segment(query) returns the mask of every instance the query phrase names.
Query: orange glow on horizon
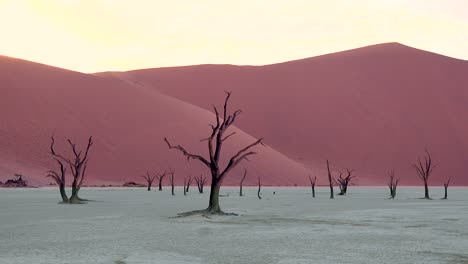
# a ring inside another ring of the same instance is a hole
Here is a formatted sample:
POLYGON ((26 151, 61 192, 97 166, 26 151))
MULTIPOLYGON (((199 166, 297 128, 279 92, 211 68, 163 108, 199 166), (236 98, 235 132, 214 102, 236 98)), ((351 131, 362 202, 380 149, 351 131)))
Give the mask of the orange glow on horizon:
POLYGON ((434 0, 338 0, 316 1, 309 0, 279 1, 257 0, 221 1, 207 0, 201 1, 177 0, 173 1, 77 0, 0 0, 0 30, 2 37, 0 44, 0 54, 34 61, 83 72, 90 72, 211 63, 260 65, 302 58, 384 42, 399 42, 414 47, 468 60, 468 2, 455 0, 440 1, 434 0))

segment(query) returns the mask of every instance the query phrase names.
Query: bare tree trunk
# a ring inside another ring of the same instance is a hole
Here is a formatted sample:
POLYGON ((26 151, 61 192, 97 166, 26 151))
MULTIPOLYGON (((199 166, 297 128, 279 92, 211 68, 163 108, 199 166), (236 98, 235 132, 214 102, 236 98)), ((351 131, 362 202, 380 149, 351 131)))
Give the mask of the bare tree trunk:
POLYGON ((72 194, 68 202, 74 204, 82 203, 83 199, 82 199, 77 195, 82 185, 85 178, 87 165, 88 161, 88 156, 89 150, 93 144, 92 137, 89 137, 87 146, 83 154, 82 150, 77 150, 76 145, 69 139, 67 140, 72 150, 74 157, 72 158, 67 158, 60 154, 57 154, 54 149, 54 144, 55 142, 54 137, 51 137, 51 141, 50 152, 55 160, 58 162, 64 162, 70 167, 73 178, 72 187, 72 194))
POLYGON ((316 181, 317 177, 315 176, 313 179, 310 175, 309 177, 309 180, 311 185, 312 193, 312 197, 315 198, 315 189, 316 181))
POLYGON ((206 209, 208 213, 213 214, 217 214, 222 213, 222 211, 219 205, 219 193, 221 185, 217 182, 216 182, 213 184, 212 182, 211 186, 209 202, 208 208, 206 209))
POLYGON ((260 177, 258 177, 258 190, 257 195, 259 199, 262 199, 261 194, 260 196, 261 188, 261 184, 260 177))
POLYGON ((223 142, 235 134, 235 132, 225 135, 224 134, 235 121, 242 110, 237 110, 230 114, 228 112, 228 103, 231 93, 226 91, 226 97, 224 103, 223 111, 221 116, 217 108, 213 106, 216 117, 216 124, 210 124, 212 130, 209 137, 201 140, 202 141, 207 141, 207 143, 209 157, 207 160, 203 155, 193 154, 180 145, 172 145, 167 138, 163 138, 169 149, 175 149, 181 152, 188 160, 192 159, 197 160, 209 168, 212 176, 210 197, 208 209, 196 211, 196 213, 209 214, 224 214, 219 206, 219 190, 223 180, 233 168, 237 166, 240 162, 257 153, 251 150, 254 147, 260 144, 263 145, 261 138, 239 150, 238 152, 229 159, 223 170, 220 165, 220 158, 222 151, 223 142))
POLYGON ((156 176, 151 176, 149 172, 147 171, 146 175, 143 175, 142 178, 144 178, 147 183, 147 191, 151 191, 151 187, 153 183, 153 182, 157 176, 155 175, 156 176))
POLYGON ((329 163, 328 159, 326 162, 327 164, 328 175, 330 191, 330 199, 334 199, 333 181, 332 176, 330 170, 329 163))
POLYGON ((195 180, 197 184, 198 190, 200 194, 204 193, 204 186, 206 182, 206 177, 203 177, 203 175, 198 176, 200 177, 195 177, 195 180))
POLYGON ((173 197, 175 195, 174 188, 174 184, 175 186, 174 181, 175 183, 174 179, 174 175, 175 171, 171 168, 169 170, 170 177, 171 189, 171 193, 173 197))
POLYGON ((450 183, 451 179, 450 177, 444 184, 444 197, 441 199, 447 200, 448 198, 448 187, 450 183))
POLYGON ((239 192, 240 196, 243 196, 243 183, 245 179, 247 174, 247 171, 244 167, 244 173, 243 177, 240 182, 240 190, 239 192))
POLYGON ((395 173, 394 169, 392 169, 389 174, 389 179, 388 186, 390 190, 390 195, 389 199, 394 199, 396 196, 396 191, 399 181, 399 179, 395 179, 395 173))
POLYGON ((60 192, 62 200, 62 203, 69 203, 69 201, 68 197, 66 193, 65 187, 64 185, 60 185, 60 192))
POLYGON ((430 154, 428 150, 425 150, 426 154, 424 158, 424 163, 420 158, 416 164, 413 164, 413 166, 416 170, 418 174, 418 177, 422 180, 424 184, 425 194, 424 198, 427 199, 431 199, 429 195, 428 181, 431 174, 435 166, 432 162, 432 159, 430 154))
POLYGON ((430 199, 429 194, 429 190, 427 181, 425 181, 424 184, 425 191, 425 195, 424 198, 426 199, 430 199))
POLYGON ((184 183, 183 190, 184 196, 185 196, 187 192, 186 183, 186 178, 184 178, 184 183))
POLYGON ((56 158, 56 162, 59 164, 60 168, 60 174, 53 170, 48 171, 46 177, 50 177, 54 179, 59 187, 60 194, 62 199, 62 203, 69 203, 69 199, 66 193, 65 187, 66 177, 66 169, 64 165, 61 160, 57 159, 56 158))
POLYGON ((163 180, 167 174, 165 170, 163 173, 158 175, 157 177, 158 181, 158 190, 161 191, 163 190, 162 185, 163 180))
POLYGON ((187 182, 187 184, 185 188, 185 192, 188 193, 189 191, 190 186, 192 182, 192 178, 190 175, 189 178, 187 182))

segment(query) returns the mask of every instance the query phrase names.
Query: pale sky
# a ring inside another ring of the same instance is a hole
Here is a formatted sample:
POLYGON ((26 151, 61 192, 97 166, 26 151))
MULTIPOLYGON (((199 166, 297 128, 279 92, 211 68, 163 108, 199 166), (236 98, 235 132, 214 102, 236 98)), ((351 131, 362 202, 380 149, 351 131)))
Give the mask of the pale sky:
POLYGON ((309 57, 384 42, 396 42, 458 58, 468 60, 468 0, 231 0, 29 0, 0 0, 0 54, 34 61, 83 72, 91 72, 200 64, 208 63, 250 65, 261 65, 309 57))

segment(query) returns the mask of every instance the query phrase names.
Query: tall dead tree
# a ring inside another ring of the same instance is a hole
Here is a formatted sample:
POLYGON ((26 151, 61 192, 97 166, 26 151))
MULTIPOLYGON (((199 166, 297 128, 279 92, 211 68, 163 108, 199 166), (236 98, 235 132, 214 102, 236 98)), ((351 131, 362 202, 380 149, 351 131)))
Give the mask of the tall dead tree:
POLYGON ((198 176, 200 177, 195 177, 195 179, 199 193, 204 193, 204 186, 206 182, 206 177, 205 177, 202 175, 198 176))
POLYGON ((340 189, 340 193, 337 195, 344 195, 347 193, 347 189, 349 184, 354 177, 356 176, 352 175, 353 170, 347 169, 346 168, 347 174, 344 178, 340 172, 340 176, 336 178, 336 182, 338 183, 340 189))
POLYGON ((312 193, 312 197, 315 198, 315 189, 316 181, 317 177, 315 176, 313 179, 310 175, 309 177, 309 180, 311 185, 312 193))
POLYGON ((151 191, 151 187, 154 181, 157 176, 158 175, 150 175, 149 171, 148 173, 147 171, 146 175, 140 176, 143 178, 144 178, 147 183, 147 191, 151 191))
POLYGON ((189 176, 188 181, 187 179, 187 184, 185 188, 185 192, 189 192, 189 189, 191 185, 192 181, 192 176, 189 176))
POLYGON ((240 196, 243 196, 243 183, 246 177, 247 173, 247 171, 245 167, 244 169, 244 173, 243 177, 240 182, 240 193, 239 191, 240 196))
POLYGON ((333 177, 332 177, 329 165, 329 161, 327 160, 326 159, 328 173, 328 177, 330 190, 330 199, 334 199, 333 180, 333 177))
POLYGON ((162 184, 163 180, 167 174, 167 173, 165 170, 164 172, 157 175, 156 178, 158 181, 158 190, 160 191, 164 190, 162 188, 162 184))
POLYGON ((170 179, 171 187, 171 193, 173 197, 175 194, 175 190, 174 192, 175 187, 175 183, 174 176, 175 172, 171 167, 169 170, 170 179))
POLYGON ((62 199, 62 203, 68 203, 69 199, 66 193, 65 186, 66 188, 66 169, 64 165, 61 160, 56 159, 56 161, 59 165, 60 169, 60 173, 54 170, 50 170, 46 172, 46 177, 48 177, 53 178, 59 187, 60 194, 62 199))
POLYGON ((389 173, 389 179, 388 186, 390 191, 390 195, 389 199, 394 199, 396 196, 396 192, 398 184, 400 179, 399 178, 397 179, 395 178, 395 174, 394 170, 391 170, 389 173))
POLYGON ((443 184, 444 186, 444 196, 445 197, 441 198, 445 200, 448 199, 448 189, 451 179, 452 178, 448 178, 448 180, 443 184))
POLYGON ((255 146, 261 144, 263 145, 261 138, 241 149, 234 155, 230 158, 227 164, 224 168, 221 168, 220 163, 221 150, 224 142, 236 133, 234 132, 224 135, 227 131, 236 120, 242 110, 235 110, 232 114, 228 114, 228 102, 232 92, 226 92, 226 96, 224 104, 222 117, 215 106, 213 106, 216 117, 216 123, 210 125, 212 129, 211 134, 208 138, 201 140, 209 142, 207 143, 209 158, 207 159, 200 155, 190 153, 185 148, 180 145, 172 145, 166 137, 164 140, 170 149, 174 149, 179 150, 182 154, 186 156, 188 160, 194 159, 199 161, 210 169, 211 175, 211 187, 208 207, 204 210, 197 211, 193 213, 214 214, 224 214, 219 205, 219 191, 223 181, 230 171, 234 168, 243 160, 248 160, 249 156, 256 154, 256 152, 250 150, 255 146))
POLYGON ((260 177, 258 177, 258 190, 257 195, 259 199, 262 199, 260 192, 261 192, 261 184, 260 177))
POLYGON ((424 198, 427 199, 431 199, 429 195, 428 181, 432 172, 435 167, 435 165, 433 164, 431 156, 428 150, 425 150, 425 153, 424 160, 420 159, 418 159, 417 163, 412 165, 416 170, 418 174, 418 177, 423 181, 425 190, 425 194, 424 198))
POLYGON ((77 150, 76 144, 74 144, 69 138, 67 141, 69 144, 73 154, 73 158, 68 158, 62 155, 55 152, 54 147, 55 142, 54 137, 51 137, 51 142, 50 151, 52 155, 55 160, 64 162, 69 166, 73 178, 72 185, 72 194, 68 201, 68 203, 76 204, 86 200, 80 198, 78 194, 86 175, 86 171, 88 160, 88 154, 90 149, 93 144, 92 137, 89 137, 87 146, 84 151, 80 150, 77 150))

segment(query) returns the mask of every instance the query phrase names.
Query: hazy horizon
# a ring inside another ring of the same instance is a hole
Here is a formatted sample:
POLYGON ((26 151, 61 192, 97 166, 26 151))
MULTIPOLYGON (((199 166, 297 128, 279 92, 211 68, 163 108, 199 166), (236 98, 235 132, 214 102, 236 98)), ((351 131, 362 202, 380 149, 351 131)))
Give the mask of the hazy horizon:
POLYGON ((130 1, 83 1, 77 0, 55 1, 22 1, 0 0, 0 28, 3 38, 0 44, 0 54, 87 73, 105 71, 115 71, 157 67, 209 64, 262 65, 316 56, 381 43, 394 42, 468 61, 468 49, 464 44, 468 39, 468 3, 460 0, 438 1, 434 0, 396 1, 376 0, 288 1, 242 1, 230 2, 204 1, 202 5, 193 1, 139 1, 137 5, 130 1))

